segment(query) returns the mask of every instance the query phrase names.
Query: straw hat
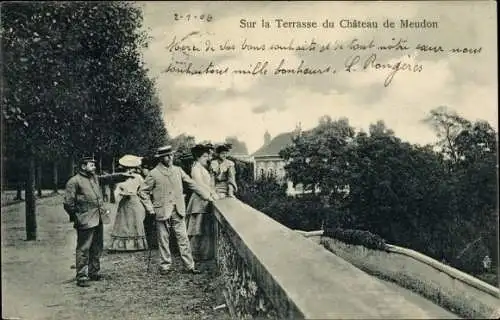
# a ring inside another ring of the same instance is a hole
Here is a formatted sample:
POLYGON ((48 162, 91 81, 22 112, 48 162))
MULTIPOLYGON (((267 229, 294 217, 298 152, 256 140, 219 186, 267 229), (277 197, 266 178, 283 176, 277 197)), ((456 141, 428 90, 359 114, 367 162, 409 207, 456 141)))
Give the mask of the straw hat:
POLYGON ((120 161, 118 161, 121 166, 129 168, 139 167, 141 165, 142 161, 142 157, 140 157, 133 155, 124 155, 123 157, 118 160, 120 161))
POLYGON ((159 147, 157 150, 155 157, 162 157, 166 155, 169 155, 173 153, 173 149, 171 145, 165 145, 167 146, 159 147))

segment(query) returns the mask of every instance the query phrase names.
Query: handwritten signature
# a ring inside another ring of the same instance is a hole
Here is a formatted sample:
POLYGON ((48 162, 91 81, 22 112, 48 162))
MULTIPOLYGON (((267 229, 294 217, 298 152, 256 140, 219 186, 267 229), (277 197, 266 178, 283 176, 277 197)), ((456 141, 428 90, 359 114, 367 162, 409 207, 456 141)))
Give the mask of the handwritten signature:
POLYGON ((354 55, 348 58, 345 62, 345 71, 350 72, 354 72, 364 70, 390 70, 384 82, 384 86, 387 87, 391 84, 396 74, 400 71, 408 72, 419 73, 423 71, 423 64, 404 62, 400 60, 392 63, 381 63, 377 61, 378 57, 376 53, 371 53, 366 59, 362 59, 361 55, 354 55))

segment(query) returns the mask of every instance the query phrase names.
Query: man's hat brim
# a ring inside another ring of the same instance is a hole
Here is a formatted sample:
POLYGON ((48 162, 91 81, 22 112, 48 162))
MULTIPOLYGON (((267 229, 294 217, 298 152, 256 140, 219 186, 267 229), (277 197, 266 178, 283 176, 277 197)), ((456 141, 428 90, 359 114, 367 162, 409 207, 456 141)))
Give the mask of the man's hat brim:
POLYGON ((158 148, 155 155, 153 156, 157 157, 161 157, 166 155, 170 155, 175 152, 174 151, 171 145, 166 145, 168 146, 165 146, 158 148))
POLYGON ((172 151, 170 152, 158 153, 153 156, 157 158, 159 157, 162 157, 167 155, 171 155, 175 152, 172 151))

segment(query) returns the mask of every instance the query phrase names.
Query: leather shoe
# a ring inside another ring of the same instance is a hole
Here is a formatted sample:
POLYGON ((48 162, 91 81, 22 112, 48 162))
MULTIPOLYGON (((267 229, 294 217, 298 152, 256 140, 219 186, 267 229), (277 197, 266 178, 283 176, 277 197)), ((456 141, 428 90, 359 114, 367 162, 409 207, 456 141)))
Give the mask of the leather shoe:
POLYGON ((160 273, 161 275, 165 275, 169 274, 172 270, 173 269, 160 269, 160 273))
POLYGON ((90 285, 88 281, 89 280, 77 280, 77 286, 82 287, 90 287, 90 285))
POLYGON ((100 281, 102 280, 102 276, 98 274, 94 275, 90 275, 89 277, 90 281, 100 281))
POLYGON ((201 272, 201 271, 195 268, 191 269, 187 272, 194 274, 200 274, 201 272))

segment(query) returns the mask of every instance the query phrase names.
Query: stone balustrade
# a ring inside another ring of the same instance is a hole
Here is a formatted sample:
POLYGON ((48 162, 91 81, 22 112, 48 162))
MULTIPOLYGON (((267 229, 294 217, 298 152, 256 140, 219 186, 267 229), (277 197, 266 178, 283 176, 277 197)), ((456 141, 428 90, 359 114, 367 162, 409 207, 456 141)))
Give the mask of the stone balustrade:
POLYGON ((227 198, 216 201, 214 205, 214 214, 216 218, 216 258, 220 273, 220 281, 230 312, 234 318, 316 319, 391 318, 450 318, 455 316, 427 305, 414 299, 410 299, 382 281, 362 271, 343 259, 327 250, 323 247, 236 199, 227 198))

